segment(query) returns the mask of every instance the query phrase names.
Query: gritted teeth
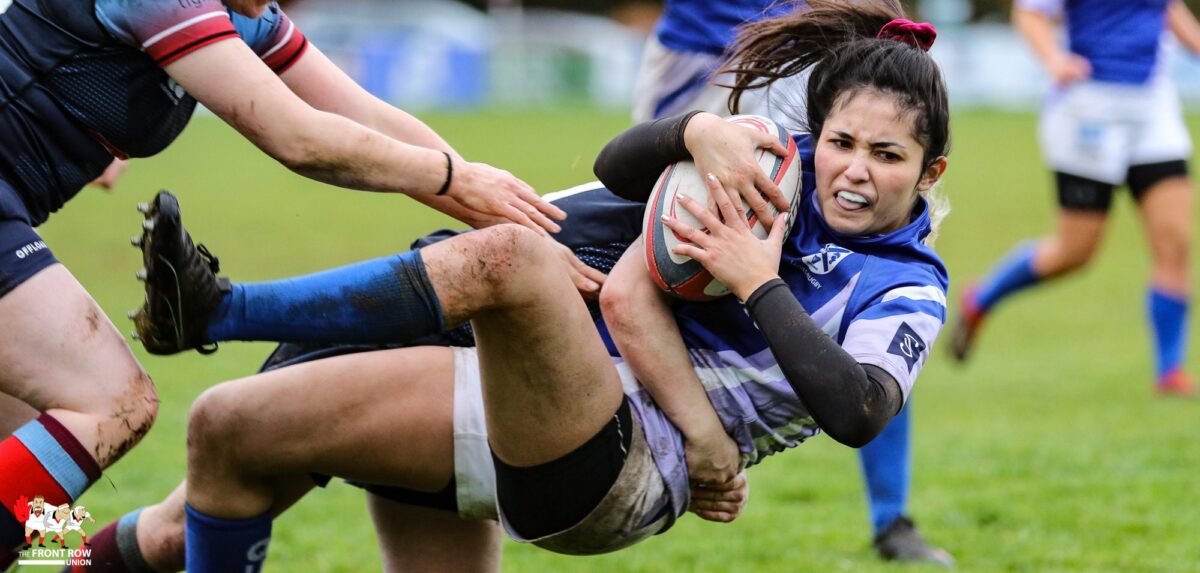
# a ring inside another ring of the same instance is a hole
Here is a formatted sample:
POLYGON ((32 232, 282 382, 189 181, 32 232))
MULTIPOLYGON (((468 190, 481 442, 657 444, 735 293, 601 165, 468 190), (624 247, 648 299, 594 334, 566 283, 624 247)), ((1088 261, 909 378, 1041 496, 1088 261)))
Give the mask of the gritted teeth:
POLYGON ((860 194, 849 191, 838 191, 837 196, 843 200, 863 205, 869 205, 869 201, 860 194))

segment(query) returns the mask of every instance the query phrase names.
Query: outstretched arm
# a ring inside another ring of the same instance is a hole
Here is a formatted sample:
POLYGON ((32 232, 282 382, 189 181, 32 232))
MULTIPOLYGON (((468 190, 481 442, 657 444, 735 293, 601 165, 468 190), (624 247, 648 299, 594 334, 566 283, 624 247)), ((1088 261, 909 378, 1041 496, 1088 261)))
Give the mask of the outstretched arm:
POLYGON ((1200 56, 1200 23, 1182 0, 1173 0, 1169 6, 1167 16, 1168 26, 1180 42, 1184 46, 1194 55, 1200 56))
POLYGON ((445 195, 467 209, 510 220, 540 230, 533 218, 556 212, 527 186, 507 187, 481 187, 469 185, 475 166, 451 156, 449 164, 441 151, 399 141, 343 116, 314 108, 291 91, 242 41, 221 41, 199 48, 164 66, 165 71, 193 96, 265 152, 299 174, 334 185, 361 190, 404 193, 414 197, 431 198, 441 190, 452 169, 456 172, 445 195))
POLYGON ((1060 45, 1055 35, 1057 24, 1055 17, 1040 7, 1035 8, 1033 2, 1015 3, 1012 18, 1013 25, 1025 39, 1050 75, 1057 84, 1063 85, 1088 78, 1091 74, 1091 67, 1087 60, 1080 56, 1069 52, 1060 45))
MULTIPOLYGON (((436 132, 417 118, 371 94, 347 75, 314 46, 310 46, 302 58, 279 77, 298 96, 315 109, 339 115, 396 140, 416 146, 448 152, 457 160, 453 184, 463 188, 496 188, 533 191, 529 185, 507 172, 485 164, 467 162, 436 132)), ((427 195, 414 195, 415 199, 476 228, 507 222, 507 218, 469 209, 450 197, 427 195)), ((547 202, 540 211, 531 212, 528 216, 540 226, 551 231, 560 230, 551 218, 561 220, 566 214, 547 202)))
POLYGON ((694 484, 724 484, 735 476, 740 466, 740 454, 736 444, 727 434, 694 369, 678 327, 663 294, 651 280, 642 256, 643 242, 640 238, 632 244, 612 270, 600 296, 605 322, 622 357, 668 418, 684 434, 689 477, 694 484))

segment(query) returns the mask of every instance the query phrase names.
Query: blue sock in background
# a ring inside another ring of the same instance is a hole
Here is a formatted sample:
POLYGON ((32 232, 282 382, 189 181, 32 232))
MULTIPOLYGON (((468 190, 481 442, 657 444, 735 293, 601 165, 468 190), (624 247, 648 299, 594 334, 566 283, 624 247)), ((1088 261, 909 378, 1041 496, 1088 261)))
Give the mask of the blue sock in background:
POLYGON ((1171 293, 1152 287, 1147 296, 1148 311, 1153 333, 1158 379, 1162 379, 1168 372, 1182 367, 1185 360, 1188 302, 1185 296, 1171 293))
POLYGON ((376 259, 299 277, 261 283, 235 284, 208 325, 209 341, 240 340, 370 343, 406 342, 442 331, 441 305, 429 281, 419 250, 376 259))
POLYGON ((272 516, 268 513, 248 519, 229 520, 207 516, 185 503, 186 517, 186 571, 193 573, 259 573, 265 563, 272 525, 272 516))
POLYGON ((1038 283, 1040 280, 1033 268, 1033 259, 1036 249, 1036 241, 1029 241, 1018 245, 994 267, 991 273, 977 285, 976 302, 981 310, 986 312, 1003 299, 1023 289, 1038 283))
POLYGON ((875 439, 859 450, 861 464, 867 491, 871 523, 875 536, 898 518, 905 514, 909 487, 911 468, 909 449, 910 443, 910 404, 906 404, 875 439))

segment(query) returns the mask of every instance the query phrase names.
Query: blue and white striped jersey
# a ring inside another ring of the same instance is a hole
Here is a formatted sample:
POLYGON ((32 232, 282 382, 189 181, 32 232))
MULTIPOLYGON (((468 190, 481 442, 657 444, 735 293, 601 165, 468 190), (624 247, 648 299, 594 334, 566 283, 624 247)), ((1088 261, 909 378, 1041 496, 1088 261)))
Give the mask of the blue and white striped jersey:
POLYGON ((1018 0, 1018 7, 1039 11, 1057 18, 1062 18, 1065 23, 1070 51, 1087 59, 1093 68, 1092 80, 1130 84, 1141 84, 1147 82, 1157 70, 1162 36, 1166 28, 1166 10, 1171 0, 1018 0))
MULTIPOLYGON (((948 278, 945 267, 933 250, 921 243, 932 230, 927 204, 921 199, 907 227, 879 236, 844 236, 829 228, 821 213, 814 190, 813 138, 807 134, 796 137, 802 161, 803 187, 799 212, 784 248, 780 274, 810 316, 858 362, 880 366, 899 382, 906 400, 945 321, 948 278)), ((702 303, 681 302, 673 308, 694 366, 726 430, 739 443, 745 465, 754 465, 770 454, 795 446, 820 430, 783 375, 767 343, 738 299, 727 297, 718 301, 702 303)), ((644 428, 658 464, 671 490, 673 508, 680 515, 687 507, 688 486, 682 437, 621 361, 602 321, 597 323, 622 374, 627 395, 644 428)))

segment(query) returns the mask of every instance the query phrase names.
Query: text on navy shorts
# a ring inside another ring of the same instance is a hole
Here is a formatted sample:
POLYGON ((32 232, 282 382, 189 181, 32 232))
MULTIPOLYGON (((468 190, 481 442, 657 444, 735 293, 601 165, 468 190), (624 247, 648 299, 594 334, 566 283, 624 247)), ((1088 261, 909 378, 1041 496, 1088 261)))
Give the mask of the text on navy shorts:
POLYGON ((21 284, 42 270, 58 262, 52 252, 31 225, 28 213, 19 195, 4 180, 0 178, 0 297, 4 296, 21 284))

